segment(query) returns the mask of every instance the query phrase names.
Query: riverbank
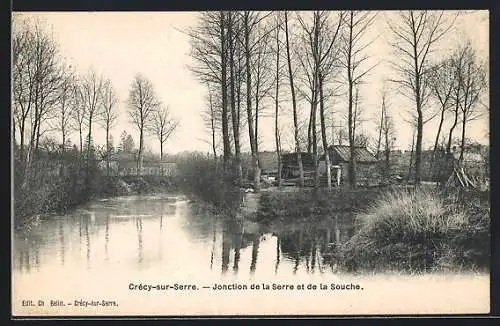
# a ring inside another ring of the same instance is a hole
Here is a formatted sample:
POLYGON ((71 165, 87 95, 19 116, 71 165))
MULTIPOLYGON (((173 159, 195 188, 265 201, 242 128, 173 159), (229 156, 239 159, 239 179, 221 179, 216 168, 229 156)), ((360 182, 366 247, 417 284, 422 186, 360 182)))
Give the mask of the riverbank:
POLYGON ((316 192, 310 189, 277 189, 261 192, 257 213, 248 215, 248 217, 262 224, 271 226, 277 223, 283 225, 300 222, 318 225, 332 220, 337 216, 351 216, 354 229, 352 237, 346 241, 329 243, 328 260, 332 262, 339 268, 349 272, 392 271, 408 273, 418 273, 434 271, 488 271, 490 267, 490 222, 489 193, 475 190, 452 192, 423 186, 418 188, 394 187, 343 189, 339 190, 316 192))
POLYGON ((17 203, 17 208, 14 221, 14 227, 16 231, 21 231, 28 232, 32 227, 40 222, 41 216, 53 213, 58 213, 63 214, 67 211, 92 200, 116 197, 171 192, 176 192, 180 189, 172 178, 155 176, 113 176, 109 177, 102 177, 97 185, 93 185, 93 191, 87 195, 78 197, 69 193, 63 193, 63 187, 60 186, 47 193, 42 204, 35 205, 34 201, 27 197, 20 199, 17 203), (33 212, 29 215, 25 212, 33 212))
POLYGON ((275 189, 261 192, 259 208, 256 217, 257 220, 264 223, 275 220, 300 219, 304 218, 309 219, 321 219, 336 213, 345 212, 355 212, 363 210, 383 192, 386 188, 357 188, 333 189, 329 192, 324 189, 315 192, 313 188, 287 188, 279 189, 275 189))

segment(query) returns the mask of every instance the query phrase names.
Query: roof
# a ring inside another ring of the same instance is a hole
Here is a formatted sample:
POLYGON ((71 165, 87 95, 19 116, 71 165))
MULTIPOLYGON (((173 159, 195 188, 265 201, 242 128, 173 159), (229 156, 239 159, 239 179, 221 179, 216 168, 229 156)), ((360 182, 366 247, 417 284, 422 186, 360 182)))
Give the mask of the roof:
MULTIPOLYGON (((331 159, 333 154, 335 154, 335 157, 342 162, 348 162, 350 158, 350 146, 333 145, 329 147, 331 159)), ((355 147, 355 157, 357 162, 364 162, 368 163, 377 162, 376 157, 365 147, 355 147)))

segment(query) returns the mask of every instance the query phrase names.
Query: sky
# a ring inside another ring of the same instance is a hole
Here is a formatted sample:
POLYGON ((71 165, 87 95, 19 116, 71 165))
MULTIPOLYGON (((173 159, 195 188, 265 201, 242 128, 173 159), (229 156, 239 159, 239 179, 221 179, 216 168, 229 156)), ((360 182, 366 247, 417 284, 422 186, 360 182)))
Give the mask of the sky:
MULTIPOLYGON (((174 116, 180 120, 180 125, 165 145, 166 152, 173 153, 189 150, 210 151, 209 134, 201 115, 206 105, 206 89, 187 68, 191 64, 189 38, 182 31, 196 24, 199 13, 191 12, 34 12, 21 15, 41 18, 50 28, 63 56, 74 66, 77 72, 84 74, 91 68, 110 79, 119 97, 119 120, 112 132, 116 147, 121 133, 125 130, 133 136, 138 144, 138 130, 131 124, 127 111, 126 101, 134 74, 139 73, 150 79, 160 100, 168 106, 174 116)), ((374 62, 380 62, 365 79, 365 85, 361 90, 365 121, 359 129, 375 137, 375 117, 380 107, 380 91, 383 79, 392 73, 386 60, 391 58, 391 47, 387 44, 391 37, 385 22, 395 14, 390 12, 379 12, 376 21, 365 37, 375 40, 367 50, 374 62)), ((489 19, 487 11, 471 11, 466 15, 459 16, 455 29, 444 38, 435 55, 443 56, 464 37, 469 37, 482 59, 489 63, 489 19)), ((408 149, 412 140, 412 131, 410 126, 404 122, 407 110, 411 103, 391 93, 389 110, 397 122, 396 148, 408 149)), ((468 128, 468 137, 484 143, 488 142, 489 117, 485 115, 482 119, 472 122, 468 128)), ((262 138, 261 150, 274 150, 273 118, 262 118, 259 131, 262 138)), ((291 103, 283 103, 283 149, 291 149, 291 103)), ((434 120, 424 126, 424 148, 431 144, 438 121, 434 120)), ((159 144, 155 138, 150 137, 146 139, 147 147, 158 152, 159 144)), ((104 130, 98 127, 93 137, 97 143, 104 143, 104 130)), ((242 138, 243 150, 249 149, 246 135, 242 138)), ((77 144, 77 134, 72 134, 72 141, 77 144)), ((337 105, 344 106, 345 100, 340 98, 337 105)))

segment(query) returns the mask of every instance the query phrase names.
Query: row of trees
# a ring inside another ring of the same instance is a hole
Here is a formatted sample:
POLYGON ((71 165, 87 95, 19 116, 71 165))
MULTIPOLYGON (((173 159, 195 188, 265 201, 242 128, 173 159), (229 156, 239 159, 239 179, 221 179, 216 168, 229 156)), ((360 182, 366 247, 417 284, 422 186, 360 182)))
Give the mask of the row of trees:
MULTIPOLYGON (((105 159, 109 168, 109 159, 113 147, 111 132, 116 125, 120 113, 119 109, 120 103, 118 95, 110 80, 98 74, 92 69, 82 75, 77 74, 75 68, 68 64, 62 56, 56 41, 40 21, 15 16, 13 21, 12 54, 12 72, 13 136, 17 151, 19 174, 20 179, 15 182, 21 184, 26 180, 25 176, 32 171, 31 167, 41 153, 40 145, 45 135, 60 136, 62 157, 63 157, 71 136, 76 132, 79 138, 79 150, 89 167, 95 147, 93 143, 93 133, 98 125, 105 130, 106 140, 101 159, 105 159)), ((144 135, 148 133, 156 137, 160 144, 160 157, 162 157, 164 144, 178 125, 178 121, 172 117, 168 108, 158 100, 150 81, 138 73, 134 78, 126 104, 131 121, 140 134, 138 165, 142 165, 142 157, 144 146, 144 135)))
MULTIPOLYGON (((378 63, 369 55, 369 48, 375 39, 368 32, 378 16, 372 12, 345 11, 335 12, 318 11, 302 13, 281 12, 221 11, 200 13, 198 25, 187 31, 191 41, 192 71, 208 88, 207 124, 211 132, 213 154, 217 159, 217 147, 222 144, 222 159, 225 172, 234 171, 241 182, 241 132, 246 124, 253 164, 255 188, 259 189, 260 174, 259 153, 259 122, 266 108, 273 107, 275 145, 279 164, 281 148, 280 120, 283 113, 282 102, 291 102, 293 120, 293 138, 300 174, 300 184, 305 185, 301 154, 305 150, 314 157, 314 185, 319 187, 318 159, 321 151, 346 138, 350 149, 349 184, 356 186, 356 166, 355 147, 366 144, 366 139, 358 129, 363 120, 362 87, 366 77, 378 63), (306 104, 309 108, 305 125, 300 118, 300 104, 306 104), (335 121, 346 120, 347 136, 335 121), (348 105, 339 107, 343 101, 348 105)), ((441 41, 453 27, 457 16, 443 11, 401 11, 388 21, 390 44, 397 54, 391 62, 393 74, 386 78, 387 83, 410 100, 409 123, 416 130, 415 155, 415 182, 420 183, 423 125, 439 115, 440 121, 436 137, 435 152, 442 133, 443 124, 450 114, 455 122, 449 131, 448 154, 455 126, 462 121, 461 159, 463 157, 466 123, 478 117, 478 102, 486 84, 486 73, 470 43, 460 44, 457 51, 441 62, 433 55, 441 41)), ((388 89, 382 90, 376 151, 379 156, 382 152, 388 165, 390 152, 394 145, 396 130, 387 99, 388 89)), ((327 186, 331 187, 329 157, 325 156, 327 186)))

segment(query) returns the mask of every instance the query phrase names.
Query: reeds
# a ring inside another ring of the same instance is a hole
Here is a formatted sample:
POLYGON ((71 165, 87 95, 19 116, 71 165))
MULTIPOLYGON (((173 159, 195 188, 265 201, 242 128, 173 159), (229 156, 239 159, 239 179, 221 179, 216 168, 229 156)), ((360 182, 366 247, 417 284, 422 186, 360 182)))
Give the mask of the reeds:
POLYGON ((365 211, 357 215, 355 222, 357 233, 343 246, 342 259, 344 266, 351 270, 394 270, 415 273, 426 271, 467 269, 471 270, 488 267, 489 257, 489 208, 473 211, 465 203, 445 197, 437 189, 418 188, 414 189, 401 189, 387 191, 377 198, 365 211))

